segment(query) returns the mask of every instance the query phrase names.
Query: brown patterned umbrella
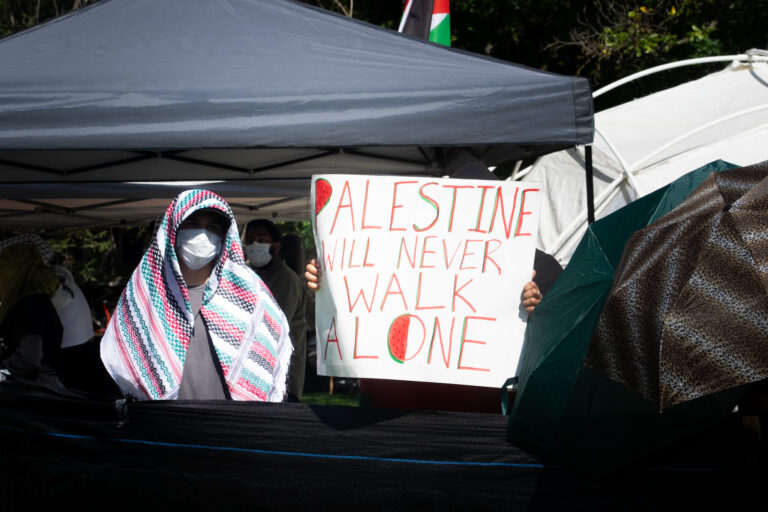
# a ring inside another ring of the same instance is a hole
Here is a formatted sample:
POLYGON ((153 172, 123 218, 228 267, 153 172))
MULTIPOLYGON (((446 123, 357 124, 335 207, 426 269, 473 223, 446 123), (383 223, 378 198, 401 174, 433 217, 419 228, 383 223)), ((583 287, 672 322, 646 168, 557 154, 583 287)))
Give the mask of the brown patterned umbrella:
POLYGON ((659 403, 659 410, 726 389, 768 378, 768 161, 748 167, 712 174, 679 206, 653 224, 633 234, 626 246, 616 272, 611 292, 594 332, 585 365, 628 387, 647 399, 659 403))

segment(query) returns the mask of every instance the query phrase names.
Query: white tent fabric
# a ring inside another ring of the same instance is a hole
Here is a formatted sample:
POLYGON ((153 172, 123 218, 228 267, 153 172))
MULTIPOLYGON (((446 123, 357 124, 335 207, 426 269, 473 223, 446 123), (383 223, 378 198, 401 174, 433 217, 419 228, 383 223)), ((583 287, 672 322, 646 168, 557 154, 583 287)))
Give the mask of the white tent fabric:
MULTIPOLYGON (((593 155, 596 218, 601 218, 630 202, 663 186, 687 172, 718 159, 744 166, 768 159, 768 62, 758 59, 752 62, 734 62, 725 69, 696 80, 596 113, 593 155)), ((552 254, 563 263, 567 263, 586 227, 586 199, 584 171, 584 147, 569 149, 541 157, 531 168, 522 171, 524 180, 542 182, 548 192, 543 204, 538 244, 541 249, 552 254)))
POLYGON ((161 217, 172 198, 182 191, 192 188, 206 188, 224 197, 230 205, 239 222, 244 223, 255 218, 273 218, 277 220, 307 220, 310 207, 306 179, 241 179, 221 181, 179 181, 155 183, 116 182, 20 183, 0 184, 0 226, 21 229, 32 229, 42 227, 63 227, 75 229, 104 226, 147 224, 161 217))

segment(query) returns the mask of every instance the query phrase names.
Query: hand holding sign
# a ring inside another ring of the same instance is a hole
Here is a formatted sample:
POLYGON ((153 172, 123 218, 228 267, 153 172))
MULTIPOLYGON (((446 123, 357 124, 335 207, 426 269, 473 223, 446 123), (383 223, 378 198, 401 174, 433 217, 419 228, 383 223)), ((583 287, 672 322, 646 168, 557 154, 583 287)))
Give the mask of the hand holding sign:
POLYGON ((537 284, 533 281, 536 275, 535 269, 532 276, 532 280, 524 285, 521 300, 522 298, 522 305, 529 314, 532 313, 535 308, 540 302, 542 298, 542 295, 537 284))
POLYGON ((322 275, 322 272, 319 267, 319 264, 316 259, 312 258, 306 266, 304 275, 307 282, 307 286, 310 290, 315 291, 319 288, 322 275))
MULTIPOLYGON (((317 297, 318 372, 327 375, 388 378, 497 386, 515 371, 527 315, 519 309, 520 291, 530 279, 538 214, 538 187, 470 180, 410 179, 355 176, 325 176, 314 180, 315 212, 314 226, 320 262, 325 282, 317 297)), ((308 286, 315 289, 319 275, 308 265, 308 286)))

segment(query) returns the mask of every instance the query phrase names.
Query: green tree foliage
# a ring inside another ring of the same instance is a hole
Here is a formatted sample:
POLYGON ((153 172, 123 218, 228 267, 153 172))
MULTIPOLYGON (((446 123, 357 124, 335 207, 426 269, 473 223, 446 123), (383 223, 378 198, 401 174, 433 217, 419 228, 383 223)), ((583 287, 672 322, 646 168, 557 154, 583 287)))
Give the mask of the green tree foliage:
POLYGON ((85 284, 98 282, 112 273, 111 268, 115 265, 116 255, 116 245, 111 230, 83 230, 81 231, 64 231, 48 235, 47 241, 58 255, 61 255, 61 263, 71 269, 77 278, 79 283, 85 284))
MULTIPOLYGON (((574 65, 567 72, 589 77, 596 88, 638 71, 668 62, 706 56, 741 53, 753 47, 765 48, 768 41, 764 27, 768 17, 766 10, 768 2, 762 1, 751 2, 748 7, 742 3, 711 0, 647 0, 643 2, 616 0, 597 0, 576 15, 574 25, 565 37, 558 36, 547 48, 555 55, 569 55, 574 65)), ((684 81, 722 67, 718 64, 707 68, 690 68, 654 77, 650 83, 634 84, 614 99, 615 103, 684 81)))
POLYGON ((0 38, 28 28, 42 22, 56 17, 89 4, 95 3, 99 0, 0 0, 0 38))
POLYGON ((304 3, 363 21, 386 28, 397 30, 403 9, 403 4, 401 0, 382 0, 378 1, 368 0, 298 0, 304 3))
MULTIPOLYGON (((588 77, 595 89, 640 70, 668 62, 703 56, 741 53, 751 48, 768 48, 768 0, 736 1, 698 0, 451 0, 452 47, 554 72, 588 77)), ((397 0, 304 0, 308 3, 390 28, 397 28, 404 2, 397 0)), ((719 65, 672 71, 615 92, 597 105, 602 108, 685 81, 723 67, 719 65)))
MULTIPOLYGON (((76 281, 83 289, 94 305, 105 299, 114 300, 140 259, 150 242, 154 233, 153 227, 145 226, 90 230, 46 229, 38 231, 39 235, 48 243, 55 252, 54 263, 61 264, 70 269, 76 281)), ((1 229, 0 241, 21 233, 14 230, 1 229)))
POLYGON ((57 261, 71 269, 78 282, 85 285, 98 285, 119 282, 127 278, 138 263, 154 234, 153 228, 148 226, 136 226, 109 229, 83 230, 69 230, 65 229, 45 230, 40 234, 53 249, 57 255, 57 261))
POLYGON ((579 71, 590 66, 595 77, 648 67, 669 56, 674 57, 681 56, 692 57, 718 54, 721 50, 720 42, 712 36, 717 27, 717 19, 707 20, 702 15, 702 4, 709 3, 696 0, 684 0, 675 2, 670 0, 646 1, 644 6, 609 0, 597 0, 595 4, 595 10, 590 20, 581 19, 576 27, 569 32, 569 39, 551 44, 553 48, 572 46, 579 50, 580 64, 579 71))

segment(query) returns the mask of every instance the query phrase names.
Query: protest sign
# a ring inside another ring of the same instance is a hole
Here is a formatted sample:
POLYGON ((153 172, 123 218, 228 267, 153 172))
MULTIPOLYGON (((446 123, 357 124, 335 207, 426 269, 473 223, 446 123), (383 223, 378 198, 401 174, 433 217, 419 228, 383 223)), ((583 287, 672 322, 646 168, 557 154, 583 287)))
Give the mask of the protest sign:
POLYGON ((513 182, 377 176, 325 175, 313 177, 312 194, 314 208, 313 225, 322 279, 316 299, 318 373, 322 375, 395 379, 497 387, 515 373, 528 314, 520 306, 523 285, 531 280, 541 191, 537 184, 513 182))

